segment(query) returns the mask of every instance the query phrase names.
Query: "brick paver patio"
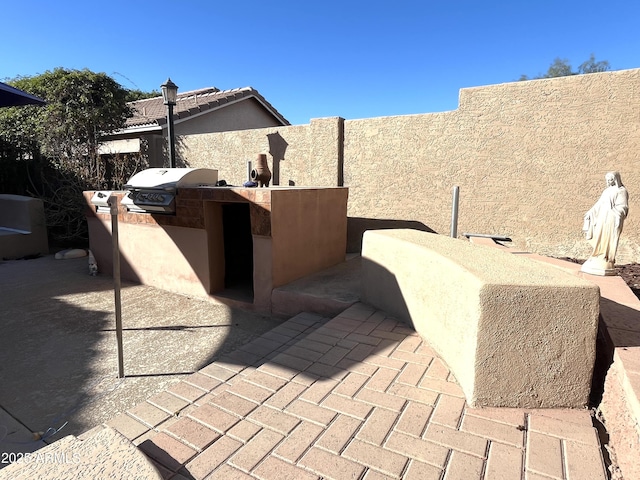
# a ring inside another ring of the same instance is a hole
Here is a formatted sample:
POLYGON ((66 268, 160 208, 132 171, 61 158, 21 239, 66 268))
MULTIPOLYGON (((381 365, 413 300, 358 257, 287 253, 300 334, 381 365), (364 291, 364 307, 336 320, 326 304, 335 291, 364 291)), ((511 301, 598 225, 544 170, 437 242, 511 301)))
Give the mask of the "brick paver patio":
POLYGON ((466 405, 462 391, 445 364, 411 328, 360 302, 332 320, 309 314, 301 314, 114 419, 107 423, 125 435, 153 460, 164 477, 178 480, 183 478, 336 479, 361 479, 398 478, 427 480, 516 479, 607 479, 597 433, 588 410, 473 409, 466 405))

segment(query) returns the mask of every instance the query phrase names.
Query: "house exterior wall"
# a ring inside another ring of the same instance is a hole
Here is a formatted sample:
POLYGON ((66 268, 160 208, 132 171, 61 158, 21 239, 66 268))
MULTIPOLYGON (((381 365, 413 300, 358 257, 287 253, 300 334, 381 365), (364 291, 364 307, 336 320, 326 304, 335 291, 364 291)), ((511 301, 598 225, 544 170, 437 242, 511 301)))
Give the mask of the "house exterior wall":
POLYGON ((604 188, 604 173, 618 169, 630 194, 630 213, 625 224, 616 263, 640 262, 640 203, 636 192, 640 192, 640 69, 485 86, 460 90, 459 109, 449 112, 352 120, 338 118, 314 119, 306 125, 184 136, 180 140, 184 148, 184 159, 190 166, 216 168, 228 182, 239 184, 246 179, 246 162, 261 152, 269 153, 269 164, 279 183, 301 186, 332 186, 344 184, 350 189, 348 212, 350 220, 388 221, 399 220, 444 234, 449 234, 453 186, 460 186, 458 232, 509 235, 515 248, 548 255, 586 257, 591 251, 581 232, 583 214, 596 202, 604 188))
POLYGON ((164 150, 165 148, 165 138, 160 133, 147 135, 142 137, 146 142, 147 148, 146 153, 148 157, 149 167, 155 167, 159 168, 168 166, 168 161, 166 158, 164 150))
MULTIPOLYGON (((183 136, 214 132, 237 131, 281 125, 254 97, 230 104, 225 104, 223 108, 208 110, 200 115, 192 115, 182 119, 174 117, 174 134, 176 138, 176 160, 177 166, 188 166, 188 154, 180 141, 183 136)), ((150 133, 143 134, 127 133, 127 138, 107 140, 102 144, 100 154, 136 152, 140 150, 141 139, 146 142, 146 153, 148 157, 150 167, 168 167, 168 157, 166 140, 167 136, 167 129, 166 125, 150 133)))
POLYGON ((201 115, 185 117, 184 121, 177 119, 174 120, 176 135, 186 135, 225 131, 230 131, 260 128, 279 125, 276 119, 260 105, 258 101, 253 98, 249 98, 232 104, 228 104, 221 108, 207 112, 201 115))

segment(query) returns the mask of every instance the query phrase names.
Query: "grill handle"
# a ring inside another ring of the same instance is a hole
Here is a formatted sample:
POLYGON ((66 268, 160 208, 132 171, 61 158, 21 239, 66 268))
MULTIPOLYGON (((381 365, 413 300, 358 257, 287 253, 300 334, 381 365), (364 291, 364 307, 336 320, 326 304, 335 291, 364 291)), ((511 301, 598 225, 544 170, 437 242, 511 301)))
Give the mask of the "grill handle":
POLYGON ((160 191, 172 193, 176 192, 176 186, 154 187, 137 187, 126 183, 123 187, 124 189, 135 192, 152 190, 155 191, 160 191))

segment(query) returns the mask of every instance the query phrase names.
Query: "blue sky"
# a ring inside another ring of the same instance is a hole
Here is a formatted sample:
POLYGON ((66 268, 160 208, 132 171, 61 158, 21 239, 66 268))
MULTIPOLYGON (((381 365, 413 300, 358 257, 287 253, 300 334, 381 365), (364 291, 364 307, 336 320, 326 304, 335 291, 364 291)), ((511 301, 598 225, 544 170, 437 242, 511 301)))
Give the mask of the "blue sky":
POLYGON ((640 2, 613 0, 508 0, 411 0, 381 1, 341 0, 306 1, 294 0, 223 2, 191 0, 149 2, 145 0, 77 1, 24 0, 4 3, 2 10, 2 41, 0 45, 0 80, 35 75, 58 67, 88 69, 109 74, 125 87, 156 91, 169 76, 183 91, 212 86, 224 89, 253 86, 293 124, 307 124, 311 118, 338 116, 350 119, 444 111, 456 109, 460 88, 516 81, 522 73, 532 76, 545 72, 556 57, 567 58, 575 69, 594 52, 597 60, 609 60, 613 71, 640 67, 640 2))

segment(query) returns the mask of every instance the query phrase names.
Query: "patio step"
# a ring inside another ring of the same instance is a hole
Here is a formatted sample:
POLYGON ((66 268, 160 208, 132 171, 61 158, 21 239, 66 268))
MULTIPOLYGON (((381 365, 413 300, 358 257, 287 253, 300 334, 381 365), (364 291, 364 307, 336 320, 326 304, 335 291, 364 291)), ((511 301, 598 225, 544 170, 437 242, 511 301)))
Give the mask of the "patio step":
POLYGON ((274 289, 272 293, 272 315, 289 318, 303 312, 313 313, 329 317, 335 316, 356 303, 360 300, 360 270, 361 260, 359 256, 351 256, 344 262, 329 268, 274 289))

